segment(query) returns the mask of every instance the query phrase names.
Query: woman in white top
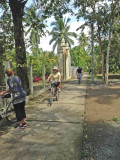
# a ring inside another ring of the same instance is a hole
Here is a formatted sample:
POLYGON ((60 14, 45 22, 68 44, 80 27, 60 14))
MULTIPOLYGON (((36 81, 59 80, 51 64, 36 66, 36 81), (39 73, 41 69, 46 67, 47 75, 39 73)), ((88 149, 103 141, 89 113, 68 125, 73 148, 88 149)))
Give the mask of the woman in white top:
POLYGON ((53 68, 53 73, 49 75, 51 76, 48 77, 48 80, 52 79, 54 86, 58 88, 58 91, 60 91, 59 84, 60 84, 61 76, 59 71, 58 73, 59 69, 56 67, 53 68))

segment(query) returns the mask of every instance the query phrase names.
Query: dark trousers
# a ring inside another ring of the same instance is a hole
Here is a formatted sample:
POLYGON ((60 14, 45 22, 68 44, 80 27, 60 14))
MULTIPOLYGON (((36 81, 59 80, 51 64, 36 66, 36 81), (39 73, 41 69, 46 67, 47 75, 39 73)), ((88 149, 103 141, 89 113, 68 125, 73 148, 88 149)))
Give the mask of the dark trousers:
POLYGON ((24 117, 25 118, 26 118, 25 107, 25 101, 17 104, 14 104, 14 108, 16 115, 17 121, 22 121, 24 117))

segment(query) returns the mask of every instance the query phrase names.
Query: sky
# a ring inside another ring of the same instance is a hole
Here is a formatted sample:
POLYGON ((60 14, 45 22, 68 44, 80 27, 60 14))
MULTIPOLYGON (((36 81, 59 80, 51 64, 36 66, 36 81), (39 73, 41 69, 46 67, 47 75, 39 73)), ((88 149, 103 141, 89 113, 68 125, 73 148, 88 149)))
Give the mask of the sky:
MULTIPOLYGON (((63 16, 67 18, 68 17, 72 20, 69 22, 70 28, 70 30, 68 31, 77 33, 77 35, 80 35, 80 30, 78 31, 75 30, 82 25, 83 23, 84 25, 84 21, 82 18, 78 23, 77 20, 75 17, 76 16, 72 16, 68 13, 65 15, 63 16)), ((46 36, 41 38, 40 41, 40 46, 38 46, 44 50, 44 51, 48 50, 46 51, 52 51, 52 47, 54 43, 54 42, 50 45, 49 46, 49 42, 51 38, 51 35, 50 37, 47 33, 46 36)), ((52 15, 47 21, 47 30, 50 31, 52 30, 51 25, 50 27, 51 22, 55 21, 54 17, 52 15)), ((78 44, 78 42, 76 38, 71 37, 71 39, 75 40, 74 41, 74 45, 71 47, 77 46, 78 44)), ((25 5, 28 7, 31 5, 32 1, 33 0, 28 0, 27 4, 25 5)), ((84 32, 87 34, 88 30, 86 27, 84 32)), ((56 54, 57 50, 57 48, 55 51, 56 54)))

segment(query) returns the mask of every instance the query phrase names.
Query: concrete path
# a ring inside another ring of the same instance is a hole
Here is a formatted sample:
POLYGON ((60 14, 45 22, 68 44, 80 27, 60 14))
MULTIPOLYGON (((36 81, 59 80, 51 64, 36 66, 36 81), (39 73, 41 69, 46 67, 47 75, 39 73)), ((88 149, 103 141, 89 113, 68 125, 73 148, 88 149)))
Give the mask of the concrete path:
POLYGON ((81 84, 78 84, 76 79, 73 79, 68 82, 64 83, 61 89, 60 97, 59 101, 54 101, 51 107, 48 104, 48 98, 47 98, 41 102, 39 98, 35 98, 34 100, 28 102, 26 108, 28 123, 28 127, 22 130, 17 130, 12 126, 8 127, 7 132, 0 137, 0 159, 3 160, 81 160, 81 155, 82 147, 81 149, 82 142, 83 128, 84 114, 85 106, 86 84, 87 74, 83 75, 83 80, 81 84))

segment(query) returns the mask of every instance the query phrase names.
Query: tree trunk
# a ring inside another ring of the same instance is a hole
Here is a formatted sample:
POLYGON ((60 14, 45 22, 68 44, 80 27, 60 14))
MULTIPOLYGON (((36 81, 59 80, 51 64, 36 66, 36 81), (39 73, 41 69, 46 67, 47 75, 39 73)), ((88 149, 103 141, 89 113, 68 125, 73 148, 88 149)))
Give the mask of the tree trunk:
POLYGON ((108 86, 108 81, 109 67, 109 56, 110 52, 111 40, 111 31, 112 33, 111 28, 110 26, 109 34, 108 45, 107 50, 106 63, 106 75, 105 79, 106 77, 105 81, 106 80, 105 82, 108 86))
POLYGON ((92 39, 91 48, 91 67, 92 73, 92 77, 91 78, 93 84, 94 81, 94 55, 93 51, 94 47, 94 34, 93 36, 94 32, 94 27, 92 22, 91 29, 91 35, 92 39))
POLYGON ((106 85, 108 85, 108 81, 109 67, 109 58, 111 43, 111 39, 112 31, 112 27, 114 22, 113 17, 114 17, 113 14, 112 6, 113 4, 113 0, 112 0, 111 9, 110 22, 111 20, 109 32, 108 43, 107 51, 106 64, 106 75, 105 79, 106 77, 105 81, 106 85))
POLYGON ((105 83, 105 78, 104 65, 104 56, 102 47, 102 43, 100 33, 100 28, 98 23, 98 37, 100 49, 102 61, 102 81, 104 85, 105 83))
POLYGON ((23 16, 24 7, 27 1, 27 0, 23 2, 16 0, 9 0, 9 6, 10 6, 13 18, 14 28, 15 45, 16 55, 17 69, 17 73, 20 78, 21 79, 23 88, 28 92, 29 92, 29 84, 27 72, 27 63, 26 54, 24 38, 24 34, 22 22, 23 16))
POLYGON ((42 79, 43 87, 45 90, 45 64, 43 64, 42 67, 42 79))
POLYGON ((38 39, 36 35, 36 45, 37 57, 39 60, 39 55, 38 48, 39 50, 38 45, 38 39))

